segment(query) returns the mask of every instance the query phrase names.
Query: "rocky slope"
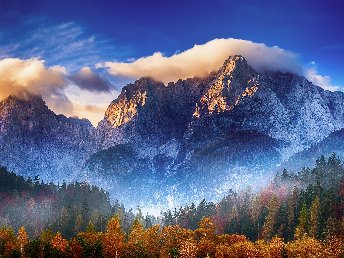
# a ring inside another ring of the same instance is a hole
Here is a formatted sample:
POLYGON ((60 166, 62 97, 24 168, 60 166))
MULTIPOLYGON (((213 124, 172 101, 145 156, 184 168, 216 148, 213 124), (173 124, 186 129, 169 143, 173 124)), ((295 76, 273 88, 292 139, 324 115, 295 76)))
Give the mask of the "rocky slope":
POLYGON ((68 118, 62 115, 57 115, 48 108, 40 96, 27 95, 19 98, 11 96, 5 99, 0 102, 0 155, 1 165, 24 176, 34 177, 38 175, 46 181, 62 182, 62 180, 68 181, 78 179, 81 173, 80 169, 81 165, 90 154, 95 150, 94 129, 89 121, 84 119, 68 118))
POLYGON ((327 137, 318 143, 297 153, 290 157, 287 161, 283 163, 279 166, 279 170, 281 170, 285 167, 292 171, 300 171, 303 167, 307 167, 312 168, 315 164, 317 159, 321 156, 330 157, 334 153, 342 160, 344 160, 344 129, 340 129, 332 133, 327 137))

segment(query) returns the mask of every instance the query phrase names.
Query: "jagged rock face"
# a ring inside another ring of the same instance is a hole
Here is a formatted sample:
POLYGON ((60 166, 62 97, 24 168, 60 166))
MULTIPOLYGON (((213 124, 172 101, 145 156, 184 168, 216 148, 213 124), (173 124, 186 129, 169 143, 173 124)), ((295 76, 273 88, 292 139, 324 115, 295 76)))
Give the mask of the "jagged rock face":
POLYGON ((207 88, 206 93, 203 94, 196 105, 196 109, 194 113, 194 118, 199 118, 203 115, 211 115, 215 113, 229 112, 239 103, 242 97, 253 95, 257 88, 256 78, 257 74, 253 69, 249 67, 245 59, 241 56, 234 56, 233 58, 229 58, 224 64, 222 68, 218 71, 217 75, 207 88))
POLYGON ((240 179, 249 171, 256 182, 258 174, 266 174, 295 153, 317 143, 334 131, 344 127, 344 94, 339 92, 330 92, 314 85, 302 77, 291 73, 271 72, 258 73, 252 69, 242 56, 234 56, 229 58, 219 70, 202 79, 197 78, 177 81, 166 86, 149 78, 143 78, 123 88, 122 93, 109 107, 97 130, 103 148, 109 148, 101 155, 89 160, 86 164, 89 174, 95 173, 97 180, 106 173, 106 184, 110 184, 108 178, 114 175, 116 185, 125 192, 128 187, 133 190, 131 182, 135 181, 137 198, 142 201, 146 193, 155 190, 152 195, 167 199, 175 189, 184 194, 183 198, 204 197, 209 198, 209 193, 222 193, 233 187, 233 175, 240 179), (99 165, 111 162, 108 157, 116 157, 116 163, 122 164, 118 148, 112 149, 119 144, 125 144, 131 148, 131 160, 124 159, 124 164, 133 164, 130 169, 99 165), (123 179, 123 169, 127 173, 125 178, 130 178, 130 182, 123 179), (153 182, 147 189, 146 182, 153 182))
POLYGON ((101 145, 105 148, 116 144, 131 143, 137 143, 141 146, 154 146, 155 149, 173 138, 180 139, 183 135, 192 116, 195 103, 202 93, 203 88, 208 84, 209 78, 203 79, 193 78, 195 79, 180 80, 175 83, 171 83, 167 86, 161 83, 148 78, 143 78, 132 84, 130 84, 123 88, 121 93, 117 99, 111 103, 106 112, 105 117, 99 124, 97 130, 101 145))
POLYGON ((247 130, 256 130, 286 143, 286 148, 284 148, 286 158, 295 153, 320 141, 334 131, 344 127, 344 114, 343 110, 344 100, 344 94, 339 92, 332 93, 314 85, 302 77, 292 74, 275 73, 269 72, 260 76, 258 89, 255 94, 241 102, 231 115, 237 128, 243 128, 247 130))
POLYGON ((154 143, 155 148, 167 143, 173 139, 177 139, 180 144, 192 148, 203 146, 234 131, 255 131, 266 135, 280 141, 280 150, 285 158, 319 141, 334 131, 344 127, 344 94, 339 92, 329 92, 308 82, 304 77, 288 73, 270 72, 259 74, 250 67, 242 56, 234 56, 229 58, 219 70, 203 79, 190 79, 169 84, 165 86, 161 83, 145 78, 139 80, 125 87, 119 97, 111 104, 106 112, 105 117, 98 128, 98 132, 102 137, 103 146, 109 147, 119 143, 139 142, 143 147, 154 143))
POLYGON ((67 118, 62 115, 57 115, 48 108, 42 98, 38 96, 29 95, 21 98, 11 96, 0 102, 0 155, 1 165, 22 175, 33 177, 37 175, 46 181, 50 181, 75 180, 79 175, 82 164, 89 155, 95 150, 94 139, 94 129, 88 120, 82 120, 75 118, 67 118))

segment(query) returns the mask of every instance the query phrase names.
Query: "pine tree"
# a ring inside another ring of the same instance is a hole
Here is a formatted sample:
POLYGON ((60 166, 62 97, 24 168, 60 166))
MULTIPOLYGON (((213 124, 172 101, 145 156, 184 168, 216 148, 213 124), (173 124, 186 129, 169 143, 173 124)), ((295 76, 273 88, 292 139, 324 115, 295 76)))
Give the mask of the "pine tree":
POLYGON ((320 201, 318 196, 316 196, 313 201, 310 210, 310 216, 309 235, 316 238, 318 237, 319 229, 319 219, 320 205, 320 201))
POLYGON ((278 197, 274 195, 270 201, 268 207, 268 215, 264 224, 262 231, 261 237, 266 240, 271 239, 271 238, 275 232, 274 231, 274 226, 275 226, 278 213, 280 205, 279 202, 278 197))
POLYGON ((286 240, 291 240, 294 236, 295 227, 296 223, 296 206, 299 193, 299 192, 298 188, 294 188, 292 193, 288 201, 288 222, 287 233, 288 239, 286 240))
POLYGON ((306 204, 304 203, 300 212, 299 220, 298 221, 298 225, 295 230, 295 238, 297 239, 302 237, 306 235, 307 233, 307 224, 308 212, 306 204))

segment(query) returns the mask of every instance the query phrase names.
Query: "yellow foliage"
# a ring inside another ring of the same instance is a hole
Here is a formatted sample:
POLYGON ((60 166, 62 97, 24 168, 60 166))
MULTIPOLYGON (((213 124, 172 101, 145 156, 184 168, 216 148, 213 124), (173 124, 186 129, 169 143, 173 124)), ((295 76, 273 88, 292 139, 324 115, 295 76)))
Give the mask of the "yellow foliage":
POLYGON ((23 254, 24 250, 24 248, 28 242, 29 240, 29 239, 28 235, 24 227, 21 227, 18 231, 17 238, 18 246, 19 244, 21 254, 23 254))

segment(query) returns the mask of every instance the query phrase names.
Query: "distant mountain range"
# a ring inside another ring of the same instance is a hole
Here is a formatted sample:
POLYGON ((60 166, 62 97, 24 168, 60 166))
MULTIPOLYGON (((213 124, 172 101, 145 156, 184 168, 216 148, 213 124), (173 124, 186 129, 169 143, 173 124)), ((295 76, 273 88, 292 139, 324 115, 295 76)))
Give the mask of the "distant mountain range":
POLYGON ((152 206, 167 203, 169 207, 203 198, 214 199, 224 195, 230 188, 240 188, 253 183, 256 187, 281 165, 293 169, 312 164, 319 155, 328 155, 334 151, 340 155, 344 155, 344 93, 327 91, 314 85, 303 77, 295 74, 269 71, 259 73, 249 66, 243 56, 231 56, 219 70, 204 78, 192 78, 165 85, 150 78, 142 78, 124 87, 120 95, 109 106, 102 121, 95 129, 88 121, 53 114, 39 96, 10 97, 0 102, 0 164, 25 176, 39 175, 46 181, 88 180, 109 190, 112 196, 132 206, 152 206))

